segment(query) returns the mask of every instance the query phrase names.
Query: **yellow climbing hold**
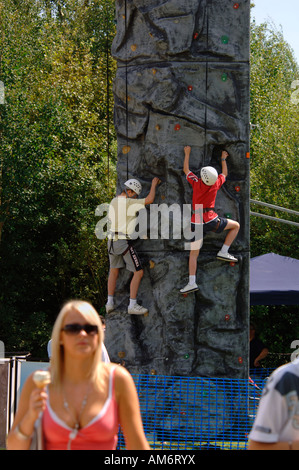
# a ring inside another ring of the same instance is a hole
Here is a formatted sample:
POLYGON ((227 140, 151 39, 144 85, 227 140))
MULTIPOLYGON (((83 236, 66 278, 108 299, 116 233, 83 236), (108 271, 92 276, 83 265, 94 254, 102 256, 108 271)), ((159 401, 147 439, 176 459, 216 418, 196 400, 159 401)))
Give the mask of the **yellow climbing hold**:
POLYGON ((122 150, 123 154, 128 154, 131 149, 131 147, 127 145, 123 146, 122 150))

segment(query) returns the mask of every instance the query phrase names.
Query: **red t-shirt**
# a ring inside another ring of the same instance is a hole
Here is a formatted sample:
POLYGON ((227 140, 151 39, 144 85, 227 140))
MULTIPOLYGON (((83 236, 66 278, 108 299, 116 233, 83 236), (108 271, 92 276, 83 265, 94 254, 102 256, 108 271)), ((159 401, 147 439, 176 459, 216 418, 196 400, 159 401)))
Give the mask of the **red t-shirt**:
MULTIPOLYGON (((214 207, 217 193, 220 188, 224 183, 226 179, 223 174, 218 175, 217 181, 211 186, 204 184, 200 178, 190 171, 186 177, 188 182, 192 185, 193 191, 192 205, 192 209, 195 210, 195 204, 202 204, 203 208, 214 207)), ((206 212, 203 212, 203 219, 204 223, 208 222, 216 218, 219 215, 214 211, 210 211, 206 212)), ((196 223, 201 223, 201 221, 198 213, 193 213, 191 220, 191 222, 196 223)))

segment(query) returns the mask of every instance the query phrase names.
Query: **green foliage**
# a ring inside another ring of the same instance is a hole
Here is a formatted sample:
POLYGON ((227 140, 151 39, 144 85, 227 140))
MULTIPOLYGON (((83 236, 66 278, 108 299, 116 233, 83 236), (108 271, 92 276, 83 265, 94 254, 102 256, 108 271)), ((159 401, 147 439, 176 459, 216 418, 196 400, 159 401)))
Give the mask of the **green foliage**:
MULTIPOLYGON (((251 27, 251 121, 255 126, 251 133, 251 198, 257 200, 289 209, 298 210, 298 172, 299 168, 298 147, 299 124, 298 119, 298 106, 292 103, 291 96, 294 91, 291 87, 293 81, 299 78, 298 65, 289 46, 285 41, 281 32, 268 23, 257 26, 254 22, 251 27)), ((290 360, 291 342, 299 338, 299 329, 297 320, 298 306, 253 306, 251 310, 251 318, 256 324, 261 338, 268 346, 270 353, 263 362, 264 366, 276 367, 290 360)), ((251 256, 257 256, 271 252, 299 259, 298 242, 298 227, 251 216, 251 256)), ((284 219, 299 222, 298 217, 287 213, 254 205, 250 205, 253 211, 284 219)))
POLYGON ((100 312, 106 298, 107 258, 105 242, 97 239, 94 232, 96 224, 95 209, 99 204, 110 200, 114 192, 116 148, 113 126, 113 101, 110 87, 116 66, 110 55, 111 40, 114 34, 114 5, 112 1, 103 2, 69 1, 62 7, 62 2, 25 0, 21 2, 9 0, 0 3, 2 23, 0 80, 4 82, 6 103, 1 109, 0 134, 1 169, 0 214, 1 229, 0 260, 0 332, 7 351, 28 350, 36 357, 45 357, 47 344, 55 318, 63 302, 71 298, 83 298, 91 301, 100 312))
MULTIPOLYGON (((299 200, 297 178, 299 168, 298 149, 298 135, 299 131, 298 112, 298 106, 291 103, 292 82, 299 78, 298 67, 288 44, 284 41, 282 33, 277 30, 267 23, 258 26, 253 23, 251 29, 251 122, 255 126, 251 133, 251 198, 257 200, 289 209, 297 210, 299 200)), ((298 258, 298 228, 293 226, 251 216, 251 250, 252 256, 273 252, 283 255, 298 258)), ((251 205, 253 211, 298 222, 298 218, 283 212, 251 205)))
POLYGON ((256 327, 257 334, 269 350, 269 355, 260 363, 265 367, 275 368, 276 367, 290 361, 290 357, 297 347, 295 349, 291 347, 293 341, 299 339, 299 327, 297 319, 298 313, 298 306, 285 306, 275 305, 273 306, 255 306, 251 308, 251 319, 256 327))

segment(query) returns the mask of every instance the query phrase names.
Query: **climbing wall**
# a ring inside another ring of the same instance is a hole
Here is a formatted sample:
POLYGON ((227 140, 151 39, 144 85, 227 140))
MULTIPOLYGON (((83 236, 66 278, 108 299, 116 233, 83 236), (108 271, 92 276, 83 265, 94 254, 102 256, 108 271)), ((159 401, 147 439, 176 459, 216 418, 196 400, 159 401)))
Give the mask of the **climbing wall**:
MULTIPOLYGON (((197 279, 199 290, 185 298, 178 292, 188 281, 188 252, 183 238, 153 239, 143 237, 134 243, 144 264, 144 275, 137 300, 150 310, 146 316, 128 316, 130 272, 123 270, 117 283, 116 310, 107 317, 106 342, 112 361, 124 364, 132 373, 244 378, 248 376, 249 260, 249 60, 250 0, 231 1, 227 0, 117 0, 116 5, 117 32, 111 49, 118 66, 114 86, 115 110, 115 125, 118 141, 118 193, 128 177, 139 179, 143 186, 142 197, 148 195, 152 178, 157 175, 161 180, 154 204, 180 205, 191 204, 192 192, 183 172, 184 146, 191 145, 190 169, 198 174, 202 166, 211 165, 221 171, 220 156, 222 147, 229 152, 227 181, 217 195, 216 208, 219 215, 238 220, 241 226, 239 234, 231 249, 231 253, 237 256, 239 262, 233 265, 216 259, 216 254, 222 245, 226 234, 206 236, 198 261, 197 279)), ((152 223, 148 207, 148 225, 152 223)))

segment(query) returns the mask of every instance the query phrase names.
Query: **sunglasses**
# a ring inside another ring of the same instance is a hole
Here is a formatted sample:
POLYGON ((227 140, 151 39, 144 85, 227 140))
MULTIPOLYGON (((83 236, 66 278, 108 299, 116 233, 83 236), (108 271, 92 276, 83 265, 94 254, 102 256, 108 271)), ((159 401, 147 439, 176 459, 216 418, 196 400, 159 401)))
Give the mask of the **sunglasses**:
POLYGON ((72 335, 76 335, 80 333, 83 329, 87 334, 91 335, 94 335, 98 333, 98 327, 97 325, 87 324, 83 324, 85 325, 75 323, 73 324, 69 324, 65 325, 62 329, 65 333, 72 335))

